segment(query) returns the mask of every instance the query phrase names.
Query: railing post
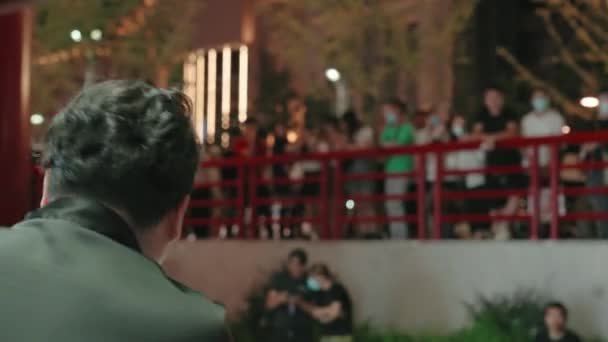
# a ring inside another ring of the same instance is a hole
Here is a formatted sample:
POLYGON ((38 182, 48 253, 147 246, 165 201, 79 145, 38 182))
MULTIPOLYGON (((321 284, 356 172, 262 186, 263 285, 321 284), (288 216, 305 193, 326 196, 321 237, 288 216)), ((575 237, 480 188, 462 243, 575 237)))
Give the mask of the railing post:
POLYGON ((443 158, 443 152, 437 152, 435 155, 436 172, 433 187, 433 230, 432 235, 434 240, 441 240, 442 215, 442 191, 444 167, 443 158))
POLYGON ((550 238, 555 240, 559 238, 559 194, 559 169, 560 169, 558 145, 552 144, 550 147, 550 197, 551 220, 550 233, 550 238))
POLYGON ((328 192, 328 173, 329 169, 328 165, 329 161, 324 159, 321 163, 320 186, 320 195, 321 197, 318 203, 319 207, 319 212, 320 236, 322 239, 326 239, 329 235, 329 221, 328 214, 331 203, 329 199, 328 192))
POLYGON ((333 205, 334 213, 334 223, 332 229, 333 230, 330 238, 336 239, 340 239, 343 234, 343 229, 344 221, 342 213, 343 208, 342 204, 344 200, 343 191, 343 176, 340 159, 334 159, 335 163, 334 168, 334 189, 333 187, 334 195, 334 201, 333 205))
POLYGON ((256 213, 257 209, 257 170, 254 163, 248 163, 250 181, 249 182, 249 203, 250 211, 249 213, 250 217, 248 231, 248 237, 252 239, 256 237, 256 227, 258 222, 256 213))
POLYGON ((532 203, 532 209, 530 226, 531 230, 531 240, 538 240, 539 236, 540 214, 540 187, 539 156, 538 145, 531 146, 530 174, 531 179, 530 190, 530 199, 532 203))
POLYGON ((238 224, 240 228, 239 233, 239 237, 243 238, 245 233, 246 226, 245 215, 245 208, 246 204, 245 195, 245 188, 246 184, 245 180, 248 176, 246 172, 246 165, 240 164, 237 169, 237 180, 236 184, 237 190, 237 204, 238 220, 238 224))
POLYGON ((426 210, 425 206, 426 168, 426 157, 424 153, 421 153, 416 155, 415 163, 416 169, 415 177, 416 181, 417 213, 417 234, 419 240, 424 240, 426 237, 426 210))

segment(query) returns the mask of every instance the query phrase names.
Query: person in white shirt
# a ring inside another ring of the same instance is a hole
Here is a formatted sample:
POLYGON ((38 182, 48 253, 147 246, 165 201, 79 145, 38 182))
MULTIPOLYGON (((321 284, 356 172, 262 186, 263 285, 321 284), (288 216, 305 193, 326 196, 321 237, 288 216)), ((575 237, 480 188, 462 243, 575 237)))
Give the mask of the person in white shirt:
MULTIPOLYGON (((542 137, 558 135, 562 134, 562 130, 565 124, 563 116, 556 110, 551 107, 550 99, 543 89, 535 89, 531 99, 532 111, 525 115, 521 122, 521 135, 524 137, 542 137)), ((542 146, 539 150, 539 167, 548 167, 550 158, 550 149, 546 146, 542 146)), ((528 150, 524 159, 524 166, 528 166, 530 162, 531 150, 528 150)))
MULTIPOLYGON (((525 115, 521 122, 521 135, 524 137, 544 137, 561 135, 565 122, 563 116, 556 110, 551 107, 550 99, 545 90, 539 88, 534 90, 531 99, 532 111, 525 115)), ((550 192, 548 188, 542 188, 540 202, 542 216, 540 221, 547 222, 550 218, 550 192)), ((550 165, 551 151, 548 146, 540 146, 538 152, 538 165, 542 172, 550 165)), ((524 167, 530 166, 532 153, 530 149, 527 148, 523 162, 524 167)), ((564 212, 563 198, 560 198, 560 211, 564 212)), ((542 183, 547 183, 546 179, 541 179, 542 183)), ((530 204, 528 210, 531 211, 530 204)), ((543 172, 540 174, 547 174, 543 172)))

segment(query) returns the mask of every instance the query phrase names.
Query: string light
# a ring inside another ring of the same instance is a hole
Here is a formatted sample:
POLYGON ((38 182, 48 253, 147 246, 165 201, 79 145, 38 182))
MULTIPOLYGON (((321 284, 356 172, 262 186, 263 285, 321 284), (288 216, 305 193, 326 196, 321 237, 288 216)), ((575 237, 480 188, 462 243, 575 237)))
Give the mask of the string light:
POLYGON ((183 89, 184 93, 194 102, 196 94, 195 91, 195 87, 194 85, 196 81, 195 78, 196 77, 195 70, 196 57, 194 53, 190 53, 184 64, 183 71, 184 86, 183 89))
POLYGON ((196 54, 196 70, 195 93, 194 123, 196 132, 200 141, 203 141, 204 117, 205 115, 204 110, 205 84, 204 86, 205 64, 205 60, 204 51, 200 50, 196 54))
POLYGON ((216 127, 216 89, 217 57, 217 53, 215 49, 210 49, 208 53, 208 74, 207 81, 208 79, 207 90, 207 138, 209 143, 213 143, 215 139, 216 127))
POLYGON ((238 120, 242 123, 246 121, 247 117, 247 103, 248 81, 248 49, 246 45, 242 45, 239 50, 239 76, 238 109, 238 120))
POLYGON ((229 46, 224 46, 222 53, 222 92, 221 96, 222 128, 224 129, 228 129, 230 125, 230 106, 231 76, 231 50, 229 46))

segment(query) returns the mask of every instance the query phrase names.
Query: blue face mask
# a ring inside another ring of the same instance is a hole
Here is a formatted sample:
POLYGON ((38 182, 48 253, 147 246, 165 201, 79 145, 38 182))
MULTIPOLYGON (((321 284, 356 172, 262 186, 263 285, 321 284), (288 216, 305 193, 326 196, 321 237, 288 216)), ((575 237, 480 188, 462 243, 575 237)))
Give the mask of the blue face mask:
POLYGON ((532 100, 532 106, 535 112, 543 112, 547 110, 549 106, 549 101, 547 98, 541 97, 537 97, 532 100))
POLYGON ((394 125, 397 121, 397 117, 396 113, 395 113, 391 111, 385 113, 385 117, 387 124, 392 125, 394 125))
POLYGON ((310 276, 307 280, 307 286, 310 291, 316 292, 321 290, 321 288, 319 282, 315 279, 311 277, 310 276))
POLYGON ((435 115, 432 115, 430 119, 430 123, 432 127, 436 127, 440 125, 441 125, 441 118, 439 116, 435 115))

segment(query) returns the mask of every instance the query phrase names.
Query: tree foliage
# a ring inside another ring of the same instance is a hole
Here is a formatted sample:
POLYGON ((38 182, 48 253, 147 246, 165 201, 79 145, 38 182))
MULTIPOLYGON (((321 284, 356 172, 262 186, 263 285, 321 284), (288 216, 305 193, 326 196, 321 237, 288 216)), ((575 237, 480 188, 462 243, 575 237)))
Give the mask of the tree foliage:
MULTIPOLYGON (((306 93, 315 92, 326 87, 323 72, 327 67, 336 67, 344 76, 355 102, 360 106, 364 103, 376 103, 383 97, 397 95, 398 83, 403 81, 403 75, 415 75, 421 56, 418 46, 419 34, 416 29, 418 19, 417 14, 421 12, 429 1, 373 0, 300 0, 266 4, 261 9, 264 19, 268 21, 270 36, 270 49, 291 71, 296 79, 305 84, 306 93)), ((433 37, 423 37, 433 41, 433 46, 440 49, 444 46, 453 44, 453 40, 472 12, 477 1, 453 0, 447 5, 451 6, 449 19, 438 26, 433 37)))
POLYGON ((608 40, 608 9, 605 3, 597 1, 569 0, 549 0, 546 7, 538 10, 537 15, 542 19, 547 36, 551 41, 555 51, 555 56, 551 56, 551 62, 557 63, 573 76, 579 85, 577 95, 568 91, 563 84, 555 84, 543 78, 536 72, 522 63, 507 49, 500 47, 497 52, 504 60, 510 64, 522 80, 533 86, 545 88, 559 105, 563 106, 566 112, 589 118, 593 114, 579 105, 577 100, 579 96, 596 94, 607 86, 606 81, 608 74, 608 54, 604 48, 608 40))
POLYGON ((192 32, 194 28, 194 19, 202 7, 202 0, 50 0, 40 5, 37 9, 33 40, 32 99, 32 110, 50 114, 60 108, 67 98, 75 93, 82 85, 87 62, 86 57, 87 53, 97 55, 96 71, 99 78, 138 78, 150 80, 161 86, 167 86, 169 74, 172 68, 181 64, 186 53, 192 49, 192 32), (89 32, 98 28, 103 30, 103 39, 97 43, 88 38, 89 32), (70 32, 75 29, 81 30, 84 40, 76 44, 70 39, 70 32), (104 51, 103 55, 99 55, 99 51, 104 51))

